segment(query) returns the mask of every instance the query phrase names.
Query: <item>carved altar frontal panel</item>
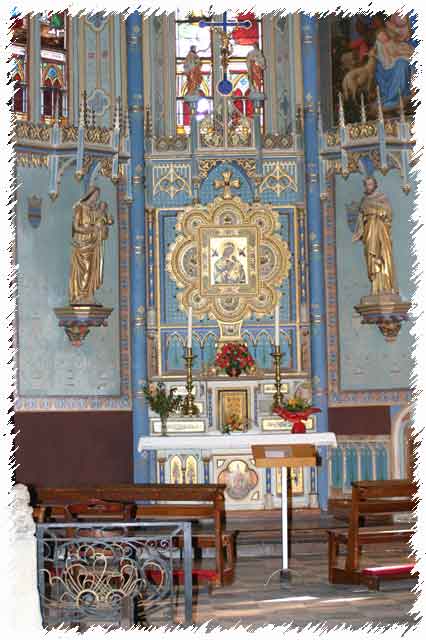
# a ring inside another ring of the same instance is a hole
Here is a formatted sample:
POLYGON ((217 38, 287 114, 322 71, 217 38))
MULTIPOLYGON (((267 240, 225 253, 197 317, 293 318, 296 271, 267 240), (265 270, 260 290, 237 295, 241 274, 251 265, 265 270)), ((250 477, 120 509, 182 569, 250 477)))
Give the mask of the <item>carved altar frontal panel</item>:
MULTIPOLYGON (((227 509, 263 508, 263 499, 264 495, 263 486, 263 470, 257 469, 251 456, 244 454, 227 454, 223 455, 213 455, 214 482, 226 484, 225 495, 227 509)), ((232 451, 232 434, 229 438, 229 447, 232 451)))

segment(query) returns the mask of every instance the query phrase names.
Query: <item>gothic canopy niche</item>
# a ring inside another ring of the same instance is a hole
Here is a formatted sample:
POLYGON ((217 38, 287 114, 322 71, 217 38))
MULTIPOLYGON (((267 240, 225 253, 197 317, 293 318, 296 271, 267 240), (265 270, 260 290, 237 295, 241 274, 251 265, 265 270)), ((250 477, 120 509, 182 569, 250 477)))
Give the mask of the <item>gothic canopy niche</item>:
POLYGON ((220 329, 220 341, 241 340, 241 323, 253 315, 259 317, 271 314, 279 298, 278 287, 287 276, 290 268, 290 252, 287 244, 278 234, 280 224, 277 213, 269 206, 258 202, 250 205, 228 194, 226 198, 219 197, 207 205, 196 204, 188 207, 179 214, 176 228, 178 235, 167 257, 167 269, 179 288, 178 302, 182 310, 192 307, 194 316, 201 318, 205 316, 218 322, 220 329))

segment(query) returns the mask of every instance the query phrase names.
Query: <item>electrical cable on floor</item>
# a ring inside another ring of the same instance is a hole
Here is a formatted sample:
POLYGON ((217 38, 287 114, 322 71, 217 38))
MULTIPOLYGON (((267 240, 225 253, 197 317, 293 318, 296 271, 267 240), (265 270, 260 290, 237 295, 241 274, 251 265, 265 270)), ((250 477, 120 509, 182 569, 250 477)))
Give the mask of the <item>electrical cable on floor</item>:
POLYGON ((264 582, 264 587, 266 587, 269 583, 272 577, 277 573, 281 572, 281 568, 280 568, 271 573, 269 577, 265 583, 264 582))
MULTIPOLYGON (((264 585, 265 588, 269 583, 272 577, 277 573, 281 572, 282 569, 280 568, 271 573, 264 585)), ((298 572, 292 569, 292 571, 291 571, 293 575, 301 575, 300 572, 298 572)))

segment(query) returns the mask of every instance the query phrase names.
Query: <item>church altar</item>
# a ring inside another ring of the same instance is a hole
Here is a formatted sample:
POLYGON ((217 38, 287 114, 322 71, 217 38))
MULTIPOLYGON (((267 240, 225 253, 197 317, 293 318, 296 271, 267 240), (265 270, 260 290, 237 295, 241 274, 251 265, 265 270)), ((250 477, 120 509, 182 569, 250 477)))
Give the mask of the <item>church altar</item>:
POLYGON ((335 434, 330 432, 316 433, 294 434, 288 433, 282 434, 276 433, 264 434, 249 433, 228 435, 218 434, 208 434, 200 436, 165 436, 154 436, 140 437, 138 445, 138 452, 163 449, 168 450, 176 450, 183 447, 194 449, 209 449, 217 451, 244 450, 249 451, 252 445, 279 444, 277 445, 298 444, 312 444, 315 446, 329 446, 336 447, 337 443, 335 434))
MULTIPOLYGON (((337 446, 336 435, 331 432, 311 432, 299 434, 273 432, 269 433, 261 433, 254 431, 226 435, 219 432, 202 434, 184 433, 180 435, 163 436, 159 435, 141 436, 138 441, 137 451, 142 458, 152 452, 156 452, 156 481, 164 483, 179 483, 204 482, 223 483, 227 485, 225 493, 227 510, 282 508, 282 468, 260 468, 256 466, 252 451, 252 445, 284 445, 307 444, 325 448, 337 446)), ((318 507, 317 467, 300 467, 289 470, 291 492, 289 503, 294 507, 318 507)), ((327 449, 321 452, 323 469, 328 467, 327 449)))

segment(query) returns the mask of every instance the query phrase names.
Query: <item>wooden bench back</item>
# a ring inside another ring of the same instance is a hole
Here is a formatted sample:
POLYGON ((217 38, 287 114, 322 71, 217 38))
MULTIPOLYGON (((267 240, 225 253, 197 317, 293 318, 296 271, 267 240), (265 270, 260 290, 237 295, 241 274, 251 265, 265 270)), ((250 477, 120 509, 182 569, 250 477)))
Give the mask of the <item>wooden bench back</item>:
POLYGON ((416 484, 407 480, 386 480, 384 481, 361 481, 352 483, 352 496, 350 520, 348 536, 348 551, 346 561, 346 570, 350 572, 355 570, 359 565, 360 542, 359 535, 361 530, 365 536, 365 516, 389 515, 399 513, 411 512, 415 505, 416 484))
POLYGON ((137 512, 138 517, 205 518, 213 518, 218 522, 224 517, 225 507, 224 491, 227 485, 221 484, 200 484, 186 485, 164 484, 149 484, 140 483, 132 484, 51 488, 47 487, 30 487, 33 506, 43 506, 56 507, 88 502, 92 500, 117 502, 123 504, 131 504, 138 503, 137 512))
POLYGON ((361 481, 352 483, 352 519, 355 520, 362 516, 370 514, 383 515, 408 512, 413 510, 415 504, 416 484, 407 480, 385 480, 383 481, 361 481))

